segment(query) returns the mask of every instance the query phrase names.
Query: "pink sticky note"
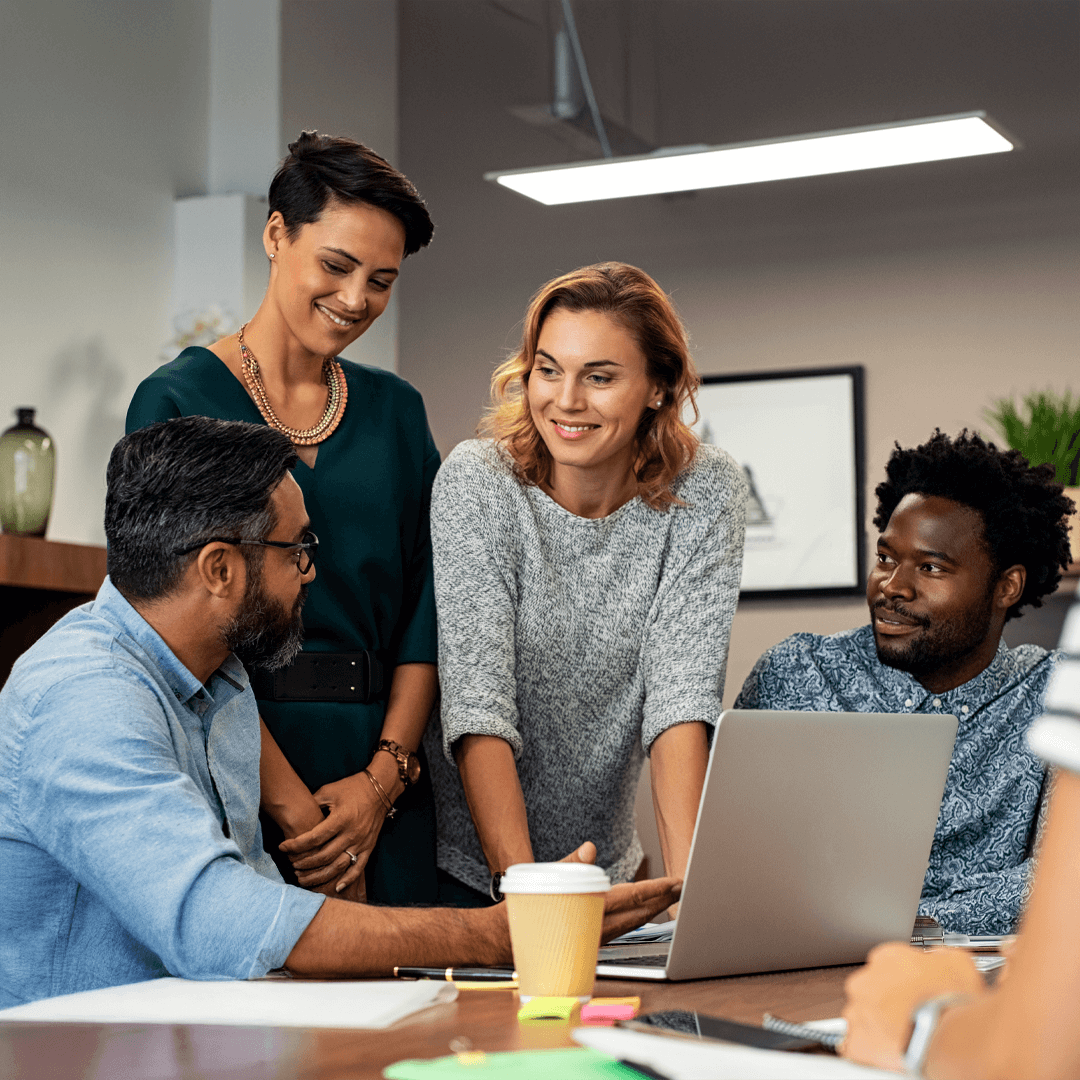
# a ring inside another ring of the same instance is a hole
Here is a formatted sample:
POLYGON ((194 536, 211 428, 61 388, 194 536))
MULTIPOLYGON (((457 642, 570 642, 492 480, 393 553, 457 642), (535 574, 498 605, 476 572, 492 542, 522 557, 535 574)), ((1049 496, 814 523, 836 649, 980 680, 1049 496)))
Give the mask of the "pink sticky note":
POLYGON ((590 1004, 582 1005, 581 1012, 581 1019, 583 1023, 598 1022, 607 1022, 632 1019, 636 1013, 635 1007, 628 1004, 590 1004))

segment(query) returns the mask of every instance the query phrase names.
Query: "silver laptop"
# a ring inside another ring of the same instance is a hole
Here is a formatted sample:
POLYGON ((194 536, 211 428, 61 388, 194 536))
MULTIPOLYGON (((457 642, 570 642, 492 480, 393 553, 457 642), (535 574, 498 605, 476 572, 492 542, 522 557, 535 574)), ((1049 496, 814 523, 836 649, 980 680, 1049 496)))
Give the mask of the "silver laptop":
POLYGON ((912 932, 957 728, 955 716, 936 714, 891 714, 730 710, 723 712, 715 734, 673 938, 670 943, 602 947, 597 974, 616 978, 681 980, 862 962, 870 948, 884 940, 907 940, 912 932))

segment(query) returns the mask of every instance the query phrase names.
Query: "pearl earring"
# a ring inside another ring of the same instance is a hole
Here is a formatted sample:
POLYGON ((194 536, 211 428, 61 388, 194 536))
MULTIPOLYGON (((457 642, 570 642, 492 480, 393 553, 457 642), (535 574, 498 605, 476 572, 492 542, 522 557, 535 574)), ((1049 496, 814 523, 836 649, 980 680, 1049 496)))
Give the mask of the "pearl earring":
POLYGON ((270 259, 274 259, 276 253, 270 253, 269 256, 270 259))

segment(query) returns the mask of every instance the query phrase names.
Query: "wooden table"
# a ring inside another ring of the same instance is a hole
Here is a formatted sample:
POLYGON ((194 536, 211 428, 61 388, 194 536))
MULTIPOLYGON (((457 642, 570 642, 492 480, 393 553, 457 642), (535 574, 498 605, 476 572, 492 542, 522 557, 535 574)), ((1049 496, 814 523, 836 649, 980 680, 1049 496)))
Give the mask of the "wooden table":
MULTIPOLYGON (((517 996, 513 991, 463 991, 455 1004, 438 1006, 381 1031, 329 1029, 219 1027, 186 1025, 0 1024, 0 1076, 7 1080, 254 1080, 355 1080, 380 1077, 384 1067, 403 1058, 432 1058, 450 1053, 450 1041, 465 1036, 476 1049, 491 1051, 573 1046, 569 1024, 545 1022, 519 1026, 516 1018, 517 996)), ((845 967, 669 984, 598 979, 596 996, 641 995, 643 1012, 683 1007, 756 1024, 766 1010, 796 1021, 838 1016, 843 1002, 843 981, 853 969, 845 967)))

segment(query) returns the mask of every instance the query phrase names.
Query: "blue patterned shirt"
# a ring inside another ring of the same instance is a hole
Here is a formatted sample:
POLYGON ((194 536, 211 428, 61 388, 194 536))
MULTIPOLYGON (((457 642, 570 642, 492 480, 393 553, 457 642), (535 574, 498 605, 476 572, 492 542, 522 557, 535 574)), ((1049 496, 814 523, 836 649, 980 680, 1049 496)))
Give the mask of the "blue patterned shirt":
POLYGON ((954 714, 960 722, 918 912, 935 918, 950 931, 975 934, 1000 934, 1014 931, 1029 885, 1032 849, 1045 778, 1045 767, 1024 742, 1027 729, 1042 712, 1046 686, 1058 656, 1032 644, 1009 649, 1002 643, 989 666, 969 682, 942 694, 931 693, 912 676, 879 662, 871 628, 867 626, 829 636, 797 633, 767 651, 758 661, 736 700, 735 707, 791 710, 954 714))

